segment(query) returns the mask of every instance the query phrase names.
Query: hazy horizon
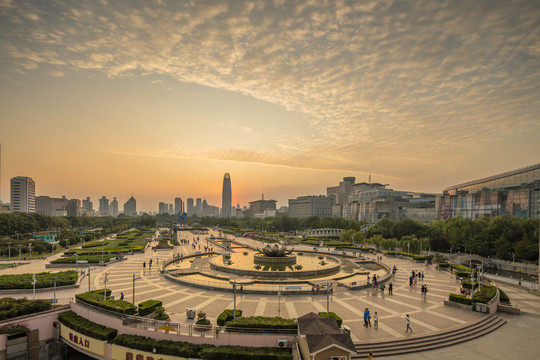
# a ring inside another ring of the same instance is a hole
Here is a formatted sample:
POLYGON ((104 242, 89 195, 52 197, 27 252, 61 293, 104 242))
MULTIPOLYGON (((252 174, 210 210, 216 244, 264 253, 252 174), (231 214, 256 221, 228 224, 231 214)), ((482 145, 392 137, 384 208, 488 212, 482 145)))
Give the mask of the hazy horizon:
POLYGON ((445 187, 540 163, 540 3, 536 1, 334 1, 222 1, 121 1, 71 2, 60 0, 42 2, 0 0, 0 87, 2 162, 0 199, 9 203, 9 178, 29 175, 36 181, 36 195, 85 199, 89 195, 96 206, 100 196, 117 197, 120 209, 133 193, 139 210, 156 211, 158 202, 172 203, 174 198, 206 198, 209 204, 221 207, 222 174, 231 173, 233 206, 262 198, 277 200, 280 207, 296 196, 326 194, 326 186, 336 186, 345 176, 355 176, 358 181, 381 182, 396 190, 440 193, 445 187))

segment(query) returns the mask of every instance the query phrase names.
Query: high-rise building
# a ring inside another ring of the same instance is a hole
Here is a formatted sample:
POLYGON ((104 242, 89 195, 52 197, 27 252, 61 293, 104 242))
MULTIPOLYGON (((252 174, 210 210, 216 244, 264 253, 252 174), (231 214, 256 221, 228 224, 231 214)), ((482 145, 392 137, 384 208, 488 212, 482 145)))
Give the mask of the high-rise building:
POLYGON ((114 217, 118 216, 118 202, 115 196, 114 198, 110 204, 110 214, 114 217))
POLYGON ((104 196, 103 195, 101 199, 99 199, 99 212, 101 216, 108 216, 109 214, 109 199, 108 199, 104 196))
POLYGON ((81 216, 81 201, 78 199, 71 199, 66 201, 66 211, 68 216, 81 216))
POLYGON ((263 199, 250 202, 249 203, 250 206, 249 211, 251 217, 265 217, 273 211, 273 215, 270 216, 275 216, 276 205, 277 201, 275 200, 264 200, 264 193, 261 198, 263 199))
POLYGON ((348 205, 349 195, 352 193, 356 178, 354 177, 344 177, 342 182, 340 182, 338 186, 331 187, 327 187, 327 196, 330 197, 332 196, 334 199, 334 203, 332 212, 334 217, 343 217, 346 212, 344 208, 348 205))
POLYGON ((67 215, 68 200, 64 197, 60 198, 52 198, 48 196, 36 196, 35 199, 36 208, 36 212, 43 215, 52 216, 55 214, 54 216, 58 216, 58 214, 63 214, 65 211, 67 215))
POLYGON ((186 211, 188 215, 193 215, 194 213, 194 199, 192 198, 188 198, 187 201, 187 206, 186 211))
POLYGON ((82 214, 85 215, 92 215, 93 213, 93 204, 90 199, 90 197, 88 197, 84 200, 82 200, 82 214))
POLYGON ((173 204, 169 204, 168 207, 168 211, 166 211, 170 214, 174 214, 174 209, 173 204))
POLYGON ((164 214, 168 213, 168 204, 167 204, 163 202, 159 202, 158 207, 158 213, 160 214, 164 214))
POLYGON ((332 217, 332 206, 334 205, 334 201, 333 197, 322 196, 302 196, 295 199, 289 199, 289 204, 288 213, 289 217, 299 217, 301 218, 305 217, 316 216, 320 218, 332 217))
POLYGON ((178 197, 174 199, 174 214, 178 214, 179 212, 184 211, 183 200, 180 198, 178 197))
POLYGON ((137 216, 136 201, 133 196, 124 204, 124 214, 127 216, 137 216))
POLYGON ((16 212, 35 213, 35 183, 32 178, 28 177, 19 176, 11 179, 11 204, 10 204, 12 212, 16 212))
POLYGON ((200 198, 196 198, 195 214, 198 216, 202 216, 202 199, 200 198))
POLYGON ((222 207, 221 211, 222 217, 227 217, 228 219, 231 215, 232 199, 231 185, 231 181, 229 173, 225 173, 223 180, 222 195, 222 207))

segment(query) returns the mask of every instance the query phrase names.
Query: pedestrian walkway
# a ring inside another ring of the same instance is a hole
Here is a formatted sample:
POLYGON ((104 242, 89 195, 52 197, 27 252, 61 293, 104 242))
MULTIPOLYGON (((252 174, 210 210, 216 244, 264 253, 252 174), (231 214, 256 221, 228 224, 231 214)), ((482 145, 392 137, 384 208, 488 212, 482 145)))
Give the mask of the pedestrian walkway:
MULTIPOLYGON (((352 291, 345 288, 336 288, 332 295, 320 294, 293 295, 283 296, 276 295, 236 294, 236 306, 243 311, 243 316, 280 316, 286 318, 295 318, 311 312, 335 312, 351 330, 352 339, 355 343, 408 338, 406 337, 424 335, 476 322, 488 315, 444 306, 443 301, 448 298, 448 294, 458 292, 460 285, 450 272, 438 270, 410 260, 383 256, 383 262, 398 269, 393 279, 393 296, 388 295, 388 283, 385 292, 375 289, 367 289, 352 291), (372 314, 377 311, 379 319, 379 330, 363 327, 363 311, 367 306, 372 314), (424 281, 429 290, 425 299, 421 292, 422 281, 409 287, 409 276, 412 270, 424 272, 424 281), (405 314, 409 314, 414 334, 405 331, 405 314)), ((117 299, 123 291, 125 300, 136 304, 149 299, 161 300, 172 322, 186 323, 186 308, 203 311, 214 324, 217 316, 225 309, 232 309, 234 302, 233 293, 194 288, 166 281, 159 273, 159 266, 176 254, 188 255, 195 252, 191 245, 186 244, 170 250, 156 250, 148 249, 143 253, 127 256, 127 260, 104 267, 96 266, 91 275, 91 289, 104 288, 104 274, 107 273, 107 287, 117 299), (153 263, 150 270, 149 263, 151 258, 153 263), (135 299, 132 293, 135 284, 135 299), (144 261, 148 265, 143 269, 144 261)), ((501 286, 514 304, 518 304, 528 316, 506 316, 508 324, 483 338, 459 345, 455 349, 474 349, 477 343, 483 344, 488 337, 498 342, 497 346, 504 343, 502 333, 506 334, 518 344, 524 343, 525 348, 536 349, 536 354, 540 353, 538 342, 530 334, 538 334, 540 315, 540 298, 518 288, 501 286), (507 328, 513 328, 509 334, 507 328)), ((13 269, 18 273, 50 270, 44 270, 45 262, 36 260, 29 264, 13 269)), ((79 289, 58 290, 57 298, 71 297, 88 289, 88 281, 85 277, 79 289)), ((414 354, 415 359, 433 359, 426 354, 441 352, 437 359, 443 359, 446 349, 414 354)), ((486 358, 480 350, 474 350, 475 358, 480 359, 486 358)), ((181 233, 181 237, 192 241, 193 235, 189 233, 181 233)), ((261 247, 261 243, 248 238, 247 243, 261 247)), ((39 293, 40 298, 52 298, 52 293, 39 293)), ((492 353, 487 342, 485 342, 486 353, 492 353)), ((408 355, 402 355, 399 359, 407 359, 408 355)), ((20 294, 14 297, 22 297, 26 295, 20 294)))

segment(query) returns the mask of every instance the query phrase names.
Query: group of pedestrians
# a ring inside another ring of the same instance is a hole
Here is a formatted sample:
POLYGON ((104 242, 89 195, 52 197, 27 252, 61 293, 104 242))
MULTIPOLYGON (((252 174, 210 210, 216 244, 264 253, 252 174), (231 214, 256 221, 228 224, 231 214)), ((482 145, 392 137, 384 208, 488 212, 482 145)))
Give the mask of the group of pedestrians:
POLYGON ((411 275, 409 278, 409 286, 416 286, 419 279, 423 284, 424 277, 424 274, 425 273, 413 270, 412 269, 411 275))
MULTIPOLYGON (((369 308, 365 308, 364 315, 364 325, 366 328, 370 328, 371 326, 371 314, 369 308)), ((374 329, 378 330, 378 320, 379 320, 377 312, 374 312, 374 316, 373 317, 374 323, 373 325, 374 329)))
MULTIPOLYGON (((320 294, 321 289, 322 287, 318 284, 312 284, 312 294, 320 294)), ((333 283, 330 283, 328 286, 328 292, 331 294, 333 294, 333 283)))

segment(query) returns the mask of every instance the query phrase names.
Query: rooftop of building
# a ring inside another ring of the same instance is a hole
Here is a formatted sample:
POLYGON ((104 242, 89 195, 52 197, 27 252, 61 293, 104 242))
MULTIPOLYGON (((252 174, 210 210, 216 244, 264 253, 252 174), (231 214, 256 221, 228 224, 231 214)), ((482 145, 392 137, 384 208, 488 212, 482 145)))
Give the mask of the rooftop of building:
POLYGON ((506 177, 511 176, 530 171, 540 169, 540 163, 536 164, 502 173, 483 178, 463 183, 456 185, 450 186, 444 189, 443 192, 446 192, 451 189, 460 188, 477 184, 489 181, 500 179, 506 177))

